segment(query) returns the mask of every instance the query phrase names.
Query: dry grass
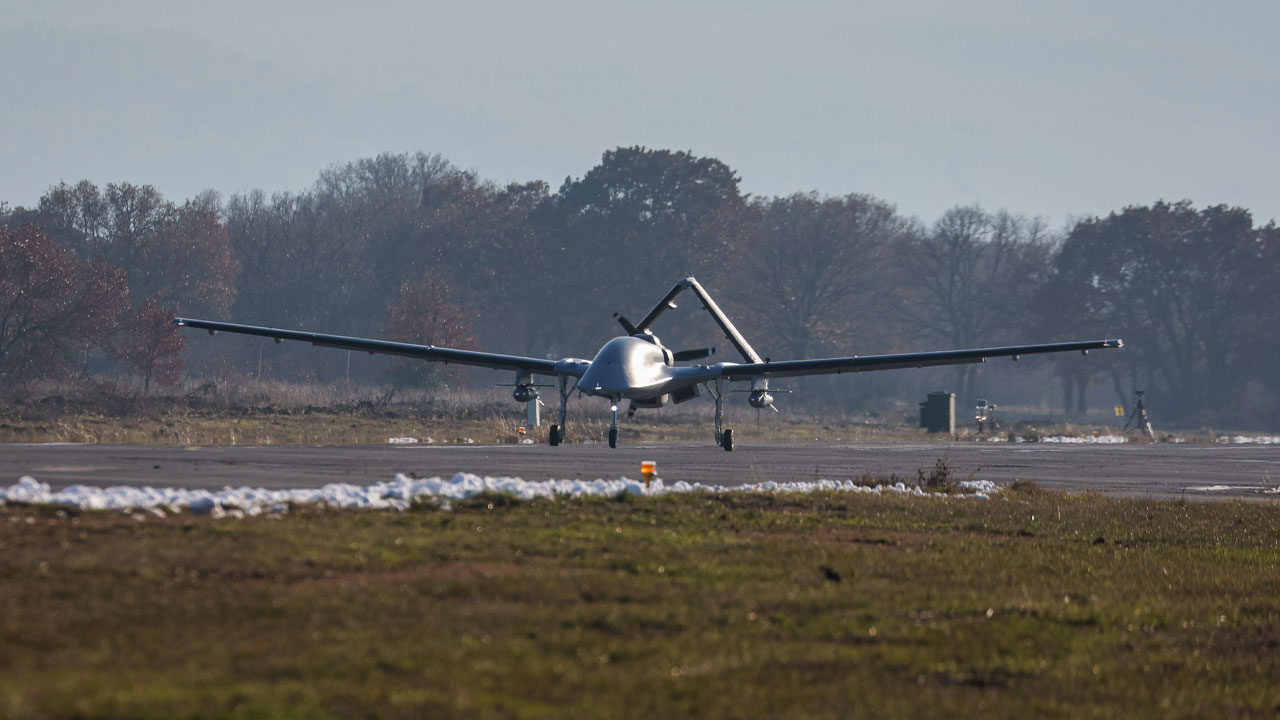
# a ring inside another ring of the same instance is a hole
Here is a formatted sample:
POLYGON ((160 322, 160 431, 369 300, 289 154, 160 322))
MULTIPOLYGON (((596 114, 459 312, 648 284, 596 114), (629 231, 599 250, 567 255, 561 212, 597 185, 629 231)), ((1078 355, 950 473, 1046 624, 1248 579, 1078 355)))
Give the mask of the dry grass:
MULTIPOLYGON (((0 442, 79 442, 129 444, 222 445, 379 444, 394 436, 455 442, 470 438, 480 443, 516 442, 525 418, 523 408, 510 399, 508 388, 478 388, 458 390, 403 390, 341 383, 326 385, 237 380, 190 384, 170 393, 142 394, 135 388, 106 381, 70 387, 40 388, 36 395, 0 404, 0 442)), ((739 437, 778 441, 894 441, 951 440, 950 436, 920 432, 902 413, 830 415, 805 413, 784 402, 782 415, 731 404, 726 414, 739 437)), ((682 441, 705 439, 711 431, 714 403, 705 398, 639 415, 622 423, 623 442, 682 441)), ((570 399, 569 442, 602 438, 610 420, 607 405, 598 399, 570 399)), ((1082 435, 1115 432, 1105 426, 1062 424, 1044 427, 1020 426, 1016 433, 1032 438, 1052 434, 1082 435)), ((550 422, 555 421, 558 403, 554 389, 544 389, 543 425, 527 437, 545 443, 550 422)), ((960 428, 960 439, 972 438, 971 428, 960 428)))

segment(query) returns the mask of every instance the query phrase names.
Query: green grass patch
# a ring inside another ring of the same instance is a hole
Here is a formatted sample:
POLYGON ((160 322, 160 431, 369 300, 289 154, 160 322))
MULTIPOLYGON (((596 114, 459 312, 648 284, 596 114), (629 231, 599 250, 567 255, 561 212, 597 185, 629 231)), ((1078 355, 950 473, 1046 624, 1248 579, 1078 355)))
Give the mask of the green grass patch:
POLYGON ((300 509, 281 517, 233 521, 0 507, 0 717, 434 717, 438 718, 807 717, 1275 717, 1280 699, 1280 506, 1267 503, 1161 503, 1060 495, 1023 483, 996 499, 874 497, 851 494, 682 496, 520 503, 500 494, 454 505, 454 510, 387 513, 300 509))

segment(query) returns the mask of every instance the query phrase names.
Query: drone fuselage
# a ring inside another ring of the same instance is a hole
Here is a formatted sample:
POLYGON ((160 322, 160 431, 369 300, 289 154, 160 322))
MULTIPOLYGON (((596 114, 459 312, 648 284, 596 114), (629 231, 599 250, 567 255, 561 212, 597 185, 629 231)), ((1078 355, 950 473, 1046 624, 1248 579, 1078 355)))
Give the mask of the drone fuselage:
POLYGON ((617 399, 645 400, 661 396, 669 391, 669 386, 677 380, 677 370, 672 364, 672 353, 652 335, 617 337, 607 342, 596 355, 576 385, 577 389, 588 395, 617 399))

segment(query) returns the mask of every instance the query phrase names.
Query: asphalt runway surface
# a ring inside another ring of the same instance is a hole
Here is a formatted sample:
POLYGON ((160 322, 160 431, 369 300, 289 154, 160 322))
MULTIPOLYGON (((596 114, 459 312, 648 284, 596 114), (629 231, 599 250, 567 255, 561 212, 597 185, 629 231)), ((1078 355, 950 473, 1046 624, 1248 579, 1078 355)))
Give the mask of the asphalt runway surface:
POLYGON ((365 485, 393 478, 396 473, 448 477, 458 472, 497 476, 518 476, 527 480, 638 477, 641 460, 655 460, 663 480, 736 485, 749 482, 856 478, 868 473, 914 479, 920 469, 931 470, 938 458, 946 458, 956 478, 968 476, 1005 483, 1018 479, 1032 480, 1046 488, 1075 492, 1095 490, 1111 496, 1169 499, 1240 498, 1280 500, 1280 445, 1143 444, 1081 445, 1037 443, 887 442, 883 443, 810 443, 742 445, 727 453, 712 445, 668 443, 608 448, 606 444, 532 445, 449 445, 198 447, 56 444, 0 444, 0 486, 8 486, 27 474, 58 489, 73 484, 100 486, 127 485, 218 489, 224 487, 317 487, 334 481, 365 485))

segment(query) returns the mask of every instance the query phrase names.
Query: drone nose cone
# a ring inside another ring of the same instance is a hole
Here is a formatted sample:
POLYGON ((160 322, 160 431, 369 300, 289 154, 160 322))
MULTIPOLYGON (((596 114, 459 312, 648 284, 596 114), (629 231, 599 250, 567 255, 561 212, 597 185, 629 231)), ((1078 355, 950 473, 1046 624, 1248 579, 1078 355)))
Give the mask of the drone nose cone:
POLYGON ((586 394, 591 395, 610 396, 616 393, 607 376, 609 373, 603 372, 598 368, 588 368, 586 373, 581 377, 576 386, 578 390, 586 394))
POLYGON ((620 390, 629 386, 628 370, 631 366, 633 347, 639 344, 650 347, 649 343, 632 337, 614 338, 602 348, 580 379, 577 385, 578 389, 589 395, 616 395, 620 390))

